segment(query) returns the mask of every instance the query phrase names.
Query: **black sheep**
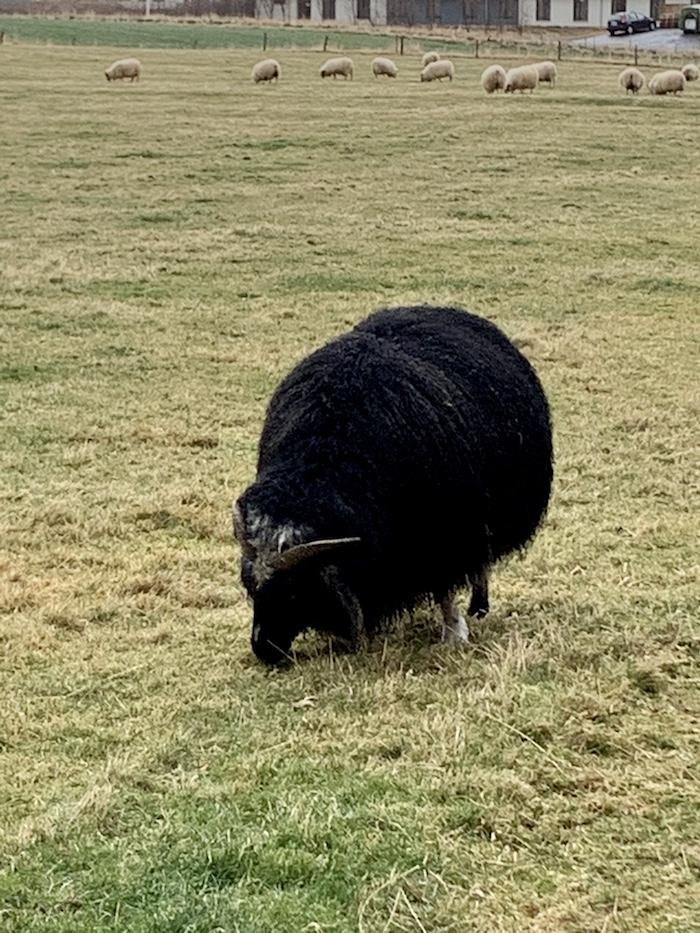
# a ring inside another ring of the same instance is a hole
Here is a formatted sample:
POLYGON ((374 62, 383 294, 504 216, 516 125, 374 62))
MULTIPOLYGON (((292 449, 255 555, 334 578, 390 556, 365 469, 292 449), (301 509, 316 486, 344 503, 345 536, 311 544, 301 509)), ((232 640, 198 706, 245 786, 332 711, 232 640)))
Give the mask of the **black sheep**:
POLYGON ((273 665, 289 657, 294 637, 307 628, 329 632, 352 645, 382 622, 430 597, 440 604, 449 639, 464 642, 469 632, 452 599, 457 589, 471 582, 470 614, 480 616, 488 611, 488 572, 493 563, 529 542, 547 509, 552 479, 552 441, 548 404, 538 378, 526 359, 493 323, 458 308, 419 306, 382 309, 300 362, 278 387, 269 405, 260 442, 257 477, 234 506, 234 528, 242 549, 242 581, 255 606, 251 645, 257 657, 273 665))

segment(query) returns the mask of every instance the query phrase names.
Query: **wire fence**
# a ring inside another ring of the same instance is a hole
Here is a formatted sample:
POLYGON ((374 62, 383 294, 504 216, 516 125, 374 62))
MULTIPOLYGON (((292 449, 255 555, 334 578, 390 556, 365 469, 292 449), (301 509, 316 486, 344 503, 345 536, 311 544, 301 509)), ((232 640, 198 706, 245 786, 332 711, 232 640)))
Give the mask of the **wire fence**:
POLYGON ((444 40, 437 42, 433 40, 425 41, 415 37, 406 38, 394 35, 394 50, 398 55, 435 50, 477 59, 550 59, 556 61, 568 61, 584 63, 599 63, 645 65, 650 67, 676 64, 680 61, 700 61, 700 44, 696 49, 656 48, 652 49, 639 46, 633 39, 613 46, 594 43, 588 44, 588 40, 521 40, 510 38, 472 38, 465 41, 444 40))

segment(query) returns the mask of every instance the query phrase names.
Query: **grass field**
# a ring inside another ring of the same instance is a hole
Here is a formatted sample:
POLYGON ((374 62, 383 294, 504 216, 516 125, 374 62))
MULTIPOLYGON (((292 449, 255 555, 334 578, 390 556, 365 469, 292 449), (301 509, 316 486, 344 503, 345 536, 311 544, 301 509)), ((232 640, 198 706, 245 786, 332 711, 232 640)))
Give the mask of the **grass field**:
POLYGON ((697 928, 700 885, 697 515, 699 301, 697 128, 700 122, 700 89, 680 99, 624 99, 606 66, 564 66, 560 89, 487 100, 478 87, 479 62, 458 60, 454 86, 421 85, 409 59, 395 84, 371 80, 368 55, 357 55, 354 83, 318 81, 319 53, 280 55, 285 79, 275 88, 248 82, 256 52, 146 50, 141 84, 107 85, 101 70, 124 50, 5 46, 0 51, 2 221, 0 320, 0 610, 0 928, 4 932, 294 933, 520 931, 689 931, 697 928), (557 487, 548 520, 527 556, 504 564, 494 576, 491 616, 477 625, 471 650, 459 653, 439 644, 437 618, 427 609, 360 655, 335 657, 322 640, 307 639, 292 670, 270 673, 251 659, 250 611, 237 580, 237 552, 230 535, 230 503, 253 477, 256 443, 268 395, 292 363, 378 306, 413 301, 458 302, 499 322, 533 360, 550 396, 556 428, 557 487))
MULTIPOLYGON (((61 18, 0 15, 0 29, 12 41, 61 45, 103 45, 138 48, 179 48, 216 49, 220 48, 261 49, 265 34, 271 48, 320 48, 327 37, 331 49, 393 49, 395 45, 394 37, 378 32, 266 26, 262 27, 238 26, 227 22, 197 23, 150 21, 137 21, 79 18, 61 18)), ((446 42, 421 37, 419 46, 427 48, 444 46, 446 42)))

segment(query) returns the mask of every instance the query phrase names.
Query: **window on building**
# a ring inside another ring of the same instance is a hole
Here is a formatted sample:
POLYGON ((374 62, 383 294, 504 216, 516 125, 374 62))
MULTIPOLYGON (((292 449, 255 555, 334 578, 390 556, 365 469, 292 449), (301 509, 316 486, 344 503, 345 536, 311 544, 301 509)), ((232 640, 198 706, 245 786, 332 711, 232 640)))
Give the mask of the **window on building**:
POLYGON ((335 0, 322 0, 322 20, 335 20, 336 16, 336 5, 335 0))
POLYGON ((611 9, 611 14, 623 12, 627 9, 627 0, 612 0, 611 9))
POLYGON ((363 19, 368 20, 370 17, 370 4, 369 0, 357 0, 357 19, 363 19))
POLYGON ((588 22, 588 0, 573 0, 573 18, 574 22, 588 22))
POLYGON ((551 17, 551 0, 537 0, 536 5, 536 21, 550 21, 551 17))

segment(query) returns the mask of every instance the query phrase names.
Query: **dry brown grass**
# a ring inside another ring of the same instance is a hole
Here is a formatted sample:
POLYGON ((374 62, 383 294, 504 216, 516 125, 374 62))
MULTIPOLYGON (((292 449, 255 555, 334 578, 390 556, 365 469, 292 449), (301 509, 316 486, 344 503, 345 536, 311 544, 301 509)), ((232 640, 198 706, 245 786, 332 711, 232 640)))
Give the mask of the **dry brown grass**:
POLYGON ((316 54, 288 54, 279 88, 249 85, 253 53, 145 51, 141 86, 108 87, 100 72, 113 50, 4 48, 3 59, 2 420, 0 801, 2 930, 241 931, 680 931, 694 928, 698 899, 698 639, 697 520, 698 225, 691 155, 700 111, 698 91, 678 100, 624 100, 609 68, 566 66, 559 88, 529 97, 486 99, 477 84, 481 62, 457 60, 458 79, 452 87, 420 86, 417 63, 405 62, 396 84, 371 80, 368 55, 356 55, 356 82, 318 82, 316 54), (557 483, 549 520, 529 553, 498 570, 492 611, 466 654, 443 648, 430 610, 357 657, 335 657, 319 639, 301 645, 310 658, 284 674, 264 671, 249 655, 250 613, 238 584, 228 513, 233 496, 250 481, 264 404, 278 379, 302 355, 381 305, 416 300, 460 303, 493 318, 524 345, 552 397, 557 443, 557 483))

